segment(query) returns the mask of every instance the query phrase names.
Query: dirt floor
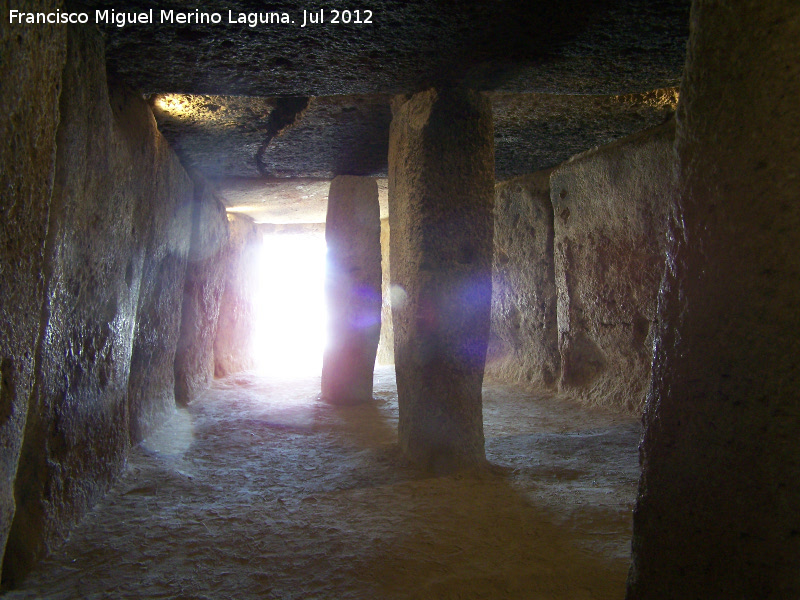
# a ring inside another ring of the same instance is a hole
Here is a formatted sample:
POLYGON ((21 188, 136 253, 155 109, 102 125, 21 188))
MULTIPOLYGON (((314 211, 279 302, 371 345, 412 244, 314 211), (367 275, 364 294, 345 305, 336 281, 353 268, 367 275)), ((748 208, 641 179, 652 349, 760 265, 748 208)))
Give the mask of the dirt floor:
POLYGON ((187 410, 178 410, 166 427, 133 452, 121 481, 72 533, 68 542, 27 579, 23 587, 3 598, 326 599, 622 599, 629 560, 632 510, 638 477, 639 420, 595 411, 509 385, 487 384, 484 389, 484 415, 487 456, 493 467, 485 472, 433 478, 404 463, 396 447, 397 400, 393 368, 382 367, 375 373, 375 403, 337 409, 318 402, 319 376, 285 382, 246 373, 220 380, 187 410))

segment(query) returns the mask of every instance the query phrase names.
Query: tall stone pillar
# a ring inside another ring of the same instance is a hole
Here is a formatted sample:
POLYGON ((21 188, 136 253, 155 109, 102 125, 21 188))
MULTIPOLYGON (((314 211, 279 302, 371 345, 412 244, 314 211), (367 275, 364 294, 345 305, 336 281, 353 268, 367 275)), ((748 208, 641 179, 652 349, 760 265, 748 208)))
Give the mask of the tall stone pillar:
POLYGON ((389 245, 390 233, 388 218, 381 219, 381 224, 382 284, 381 330, 377 355, 377 365, 394 365, 394 340, 391 311, 390 253, 389 245))
POLYGON ((380 213, 377 182, 372 178, 349 176, 338 176, 332 181, 329 193, 326 224, 327 262, 325 283, 328 314, 328 342, 323 358, 321 385, 323 400, 335 404, 354 404, 372 399, 373 374, 380 332, 381 316, 381 274, 380 213))
POLYGON ((800 103, 800 5, 794 0, 763 2, 694 0, 687 61, 680 94, 676 139, 679 200, 672 228, 667 267, 661 287, 652 384, 645 416, 646 429, 642 447, 643 472, 634 517, 633 560, 628 583, 628 599, 685 598, 800 598, 800 288, 800 103))
POLYGON ((389 200, 395 358, 399 403, 399 444, 408 457, 436 472, 445 472, 485 462, 481 393, 490 321, 494 185, 494 159, 492 114, 490 101, 472 90, 428 90, 409 98, 399 97, 394 100, 389 152, 389 200))

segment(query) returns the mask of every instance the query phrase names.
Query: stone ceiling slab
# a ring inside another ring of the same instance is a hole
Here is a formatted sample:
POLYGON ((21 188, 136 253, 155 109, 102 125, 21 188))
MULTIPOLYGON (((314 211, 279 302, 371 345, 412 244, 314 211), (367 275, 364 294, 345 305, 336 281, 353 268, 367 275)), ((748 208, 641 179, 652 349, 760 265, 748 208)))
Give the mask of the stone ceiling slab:
MULTIPOLYGON (((283 224, 324 223, 326 218, 328 195, 331 179, 296 178, 290 179, 260 178, 236 178, 215 181, 221 199, 230 212, 246 213, 258 223, 283 224)), ((377 178, 381 219, 388 218, 388 180, 384 178, 377 178)))
POLYGON ((577 153, 663 122, 674 110, 675 93, 667 89, 678 85, 685 58, 690 0, 501 0, 495 1, 371 0, 370 5, 347 6, 363 23, 333 23, 334 11, 345 8, 339 0, 320 0, 312 5, 295 0, 211 0, 201 3, 175 0, 167 6, 160 0, 67 0, 66 9, 92 11, 153 11, 153 23, 118 26, 113 21, 101 27, 105 42, 109 76, 149 95, 159 126, 183 161, 220 185, 229 207, 261 211, 259 220, 276 223, 318 221, 327 193, 326 182, 341 173, 386 178, 390 96, 440 85, 465 85, 491 93, 495 126, 496 176, 500 180, 553 166, 577 153), (217 14, 219 24, 163 22, 163 11, 195 17, 217 14), (263 24, 229 23, 236 18, 274 15, 286 22, 263 24), (323 23, 303 26, 306 10, 322 16, 323 23))
POLYGON ((162 8, 194 14, 198 3, 176 0, 166 5, 159 0, 116 1, 106 0, 80 0, 67 3, 74 9, 154 10, 154 24, 104 25, 109 71, 144 93, 185 93, 209 95, 286 96, 313 96, 411 93, 434 84, 461 82, 480 90, 547 93, 616 94, 639 92, 677 85, 684 64, 690 0, 516 0, 486 1, 376 0, 350 8, 371 11, 371 23, 332 24, 333 10, 344 7, 338 0, 319 0, 312 5, 296 0, 265 3, 254 0, 213 0, 202 3, 199 12, 220 14, 220 24, 195 24, 159 23, 162 8), (229 24, 229 10, 232 15, 274 12, 285 13, 294 23, 257 25, 229 24), (324 10, 325 24, 302 27, 304 9, 324 10))
MULTIPOLYGON (((267 135, 269 116, 276 106, 276 99, 243 97, 156 95, 151 101, 159 127, 186 165, 195 168, 211 179, 246 178, 315 178, 330 179, 339 174, 387 177, 388 133, 391 116, 388 96, 376 95, 313 98, 294 124, 275 137, 267 135), (267 172, 262 173, 257 166, 257 155, 267 172)), ((594 96, 491 93, 495 129, 496 178, 503 179, 551 167, 584 150, 609 143, 633 133, 662 123, 672 115, 677 103, 677 89, 671 89, 620 96, 594 96)))
POLYGON ((386 176, 388 145, 388 130, 391 118, 388 96, 371 95, 312 98, 295 123, 273 138, 268 134, 270 113, 276 108, 276 99, 229 96, 158 95, 151 97, 151 104, 160 129, 184 162, 210 178, 245 177, 305 177, 330 179, 339 174, 386 176), (258 168, 257 155, 265 172, 258 168))
POLYGON ((673 116, 677 106, 678 88, 667 88, 646 93, 615 96, 589 96, 491 93, 495 127, 495 150, 496 178, 500 180, 553 167, 575 155, 591 148, 605 145, 639 131, 659 125, 673 116))

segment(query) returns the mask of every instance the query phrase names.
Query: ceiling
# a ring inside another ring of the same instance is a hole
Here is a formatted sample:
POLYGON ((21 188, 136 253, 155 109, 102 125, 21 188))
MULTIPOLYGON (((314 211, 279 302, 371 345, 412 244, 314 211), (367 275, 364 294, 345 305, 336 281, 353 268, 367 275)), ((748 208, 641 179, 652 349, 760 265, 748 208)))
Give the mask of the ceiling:
MULTIPOLYGON (((314 3, 232 0, 197 3, 136 0, 135 11, 154 9, 155 23, 104 27, 109 75, 134 87, 149 98, 160 128, 185 163, 216 182, 226 203, 269 223, 316 222, 323 217, 327 182, 337 174, 358 174, 386 178, 390 96, 435 86, 466 85, 490 94, 495 121, 496 175, 499 180, 555 165, 577 153, 663 122, 674 112, 689 23, 689 0, 564 0, 545 2, 515 0, 488 2, 465 0, 428 1, 372 0, 367 3, 322 0, 314 3), (219 13, 220 24, 183 25, 158 22, 163 8, 190 13, 219 13), (228 24, 229 12, 235 18, 241 13, 285 13, 293 23, 228 24), (371 10, 371 23, 331 24, 334 9, 358 11, 363 21, 371 10), (301 27, 304 8, 316 15, 321 8, 326 23, 301 27)), ((110 8, 122 13, 126 3, 102 1, 67 2, 71 9, 110 8)))

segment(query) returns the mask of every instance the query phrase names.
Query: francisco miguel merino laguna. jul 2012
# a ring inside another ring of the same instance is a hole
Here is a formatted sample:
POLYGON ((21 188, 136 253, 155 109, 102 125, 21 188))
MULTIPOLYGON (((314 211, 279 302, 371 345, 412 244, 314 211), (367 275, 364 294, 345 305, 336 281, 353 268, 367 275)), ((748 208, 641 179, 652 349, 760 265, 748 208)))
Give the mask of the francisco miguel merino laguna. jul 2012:
MULTIPOLYGON (((162 9, 158 11, 158 21, 155 20, 156 14, 154 9, 137 12, 116 11, 112 9, 95 10, 93 22, 97 24, 113 24, 120 28, 132 25, 161 24, 223 24, 223 14, 216 12, 202 12, 198 9, 188 12, 162 9)), ((312 10, 304 10, 300 26, 328 23, 333 25, 346 24, 372 24, 373 14, 371 10, 330 9, 327 16, 324 9, 312 10)), ((90 14, 85 12, 69 12, 58 9, 53 12, 24 12, 17 10, 9 10, 9 24, 61 24, 76 23, 85 24, 90 22, 90 14)), ((296 24, 287 12, 235 12, 229 10, 225 23, 244 25, 253 28, 259 25, 282 24, 296 24)))

